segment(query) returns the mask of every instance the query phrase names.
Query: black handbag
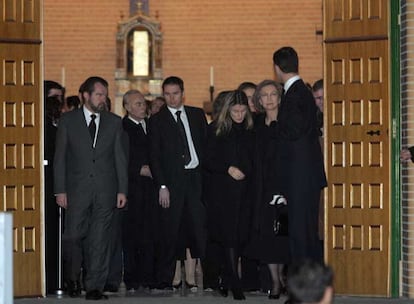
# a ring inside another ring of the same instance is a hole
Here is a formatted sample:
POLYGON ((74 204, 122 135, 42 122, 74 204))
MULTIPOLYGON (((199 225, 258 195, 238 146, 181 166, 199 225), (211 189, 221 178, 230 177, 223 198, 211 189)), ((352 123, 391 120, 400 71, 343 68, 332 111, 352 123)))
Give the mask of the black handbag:
POLYGON ((274 215, 273 220, 273 231, 274 235, 279 236, 287 236, 288 234, 288 209, 287 205, 281 204, 277 205, 274 205, 273 208, 274 215))

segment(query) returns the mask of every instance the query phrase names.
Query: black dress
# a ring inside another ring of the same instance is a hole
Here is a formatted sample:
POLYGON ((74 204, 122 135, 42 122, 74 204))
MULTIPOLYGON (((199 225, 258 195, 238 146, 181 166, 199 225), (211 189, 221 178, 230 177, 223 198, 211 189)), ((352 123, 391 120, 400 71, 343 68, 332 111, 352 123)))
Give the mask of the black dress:
POLYGON ((280 156, 277 150, 282 148, 271 134, 274 125, 274 121, 268 127, 265 123, 265 115, 263 114, 257 117, 255 127, 255 176, 256 204, 254 214, 253 226, 254 230, 251 240, 247 249, 247 255, 257 258, 264 264, 284 264, 289 263, 289 247, 288 236, 275 235, 273 228, 273 223, 275 215, 275 206, 268 203, 272 201, 274 194, 284 194, 284 181, 281 177, 280 170, 280 156))
POLYGON ((215 123, 211 123, 208 129, 207 150, 205 164, 205 168, 209 173, 209 182, 210 192, 208 206, 208 228, 211 239, 217 241, 225 248, 235 248, 240 246, 247 242, 249 231, 251 209, 249 196, 251 176, 253 167, 253 161, 254 141, 253 132, 245 129, 243 125, 234 123, 232 129, 229 134, 217 136, 215 133, 216 129, 215 123), (245 179, 239 181, 234 179, 227 173, 230 166, 234 166, 240 169, 246 175, 245 179))

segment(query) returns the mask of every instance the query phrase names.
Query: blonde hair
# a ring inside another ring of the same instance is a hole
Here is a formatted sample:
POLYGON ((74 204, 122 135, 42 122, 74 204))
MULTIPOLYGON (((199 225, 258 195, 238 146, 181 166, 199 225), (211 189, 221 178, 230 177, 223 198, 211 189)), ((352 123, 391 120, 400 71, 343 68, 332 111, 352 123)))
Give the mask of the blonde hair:
POLYGON ((217 119, 216 126, 216 134, 217 136, 229 134, 231 130, 233 125, 233 121, 230 114, 231 108, 235 105, 246 105, 246 115, 243 122, 245 129, 248 130, 253 128, 253 119, 248 104, 248 100, 246 95, 243 91, 239 90, 231 91, 225 94, 223 105, 217 119))

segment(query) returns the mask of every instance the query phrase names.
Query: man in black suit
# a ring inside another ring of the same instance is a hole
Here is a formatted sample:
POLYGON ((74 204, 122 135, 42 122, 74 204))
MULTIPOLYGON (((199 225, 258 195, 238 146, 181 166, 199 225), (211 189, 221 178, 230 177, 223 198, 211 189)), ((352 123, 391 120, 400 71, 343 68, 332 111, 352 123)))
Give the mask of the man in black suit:
POLYGON ((129 156, 128 185, 129 191, 127 209, 123 214, 123 242, 124 264, 124 281, 126 285, 127 291, 132 292, 138 289, 140 285, 147 287, 152 287, 155 283, 154 263, 157 238, 155 230, 157 224, 156 219, 158 208, 156 201, 156 191, 149 165, 149 139, 147 135, 148 132, 147 105, 145 98, 138 90, 130 90, 123 95, 123 106, 128 114, 123 119, 123 127, 129 138, 129 156))
POLYGON ((176 261, 185 257, 185 248, 190 248, 192 259, 204 256, 206 238, 205 219, 205 208, 201 200, 201 164, 206 133, 207 122, 204 113, 201 109, 183 105, 184 87, 182 79, 172 76, 164 80, 162 87, 164 96, 166 100, 166 105, 150 119, 151 160, 150 164, 153 176, 159 189, 159 203, 162 207, 160 215, 162 245, 158 273, 159 289, 171 289, 176 261))
POLYGON ((105 103, 108 92, 108 86, 107 81, 99 77, 90 77, 82 85, 81 95, 84 103, 83 107, 67 113, 60 118, 56 139, 56 149, 54 161, 54 188, 57 204, 66 209, 65 228, 63 236, 63 256, 69 296, 80 296, 79 276, 83 257, 87 272, 85 280, 86 294, 86 299, 98 300, 106 297, 102 293, 108 273, 110 248, 111 222, 115 208, 122 208, 126 205, 127 183, 127 147, 120 117, 106 111, 105 103))
POLYGON ((275 127, 276 135, 279 140, 281 149, 282 165, 280 169, 284 175, 284 186, 288 203, 289 221, 289 240, 292 259, 310 258, 314 260, 322 260, 322 255, 318 235, 318 216, 320 193, 322 188, 326 186, 326 180, 322 154, 318 139, 318 127, 316 119, 316 107, 312 93, 298 74, 299 61, 296 51, 290 47, 284 47, 274 52, 273 61, 277 77, 284 86, 284 90, 275 127))
POLYGON ((45 236, 45 253, 46 287, 46 291, 49 295, 54 293, 62 286, 58 286, 59 279, 59 262, 58 258, 59 252, 58 244, 59 236, 59 207, 54 203, 55 199, 53 189, 53 160, 55 149, 55 142, 57 126, 64 97, 64 88, 57 82, 50 80, 44 80, 45 121, 44 125, 45 143, 44 158, 47 163, 44 168, 45 184, 45 236))

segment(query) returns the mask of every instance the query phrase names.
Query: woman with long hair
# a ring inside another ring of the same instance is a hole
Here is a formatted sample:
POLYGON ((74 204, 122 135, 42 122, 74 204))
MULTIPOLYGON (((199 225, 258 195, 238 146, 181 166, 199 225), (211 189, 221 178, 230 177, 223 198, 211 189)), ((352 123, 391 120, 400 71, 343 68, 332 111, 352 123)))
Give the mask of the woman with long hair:
POLYGON ((253 121, 245 93, 240 90, 235 90, 226 94, 222 107, 215 121, 209 125, 207 140, 207 146, 205 166, 210 175, 211 199, 214 203, 209 208, 210 221, 209 230, 209 235, 219 243, 224 253, 224 274, 219 289, 222 296, 227 296, 229 287, 235 300, 245 300, 238 271, 238 262, 242 248, 247 241, 248 235, 248 222, 250 210, 249 185, 253 168, 253 152, 254 148, 253 121))

